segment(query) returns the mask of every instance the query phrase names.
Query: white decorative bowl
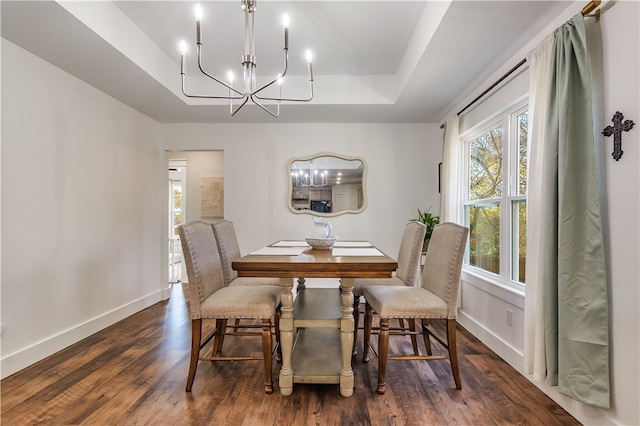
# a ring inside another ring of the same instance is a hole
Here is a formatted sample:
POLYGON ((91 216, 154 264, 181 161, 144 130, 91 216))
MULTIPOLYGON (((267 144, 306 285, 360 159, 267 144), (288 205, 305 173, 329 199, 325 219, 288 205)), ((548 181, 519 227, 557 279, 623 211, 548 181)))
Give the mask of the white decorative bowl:
POLYGON ((337 237, 319 238, 308 237, 304 239, 312 248, 317 249, 331 249, 335 242, 337 237))

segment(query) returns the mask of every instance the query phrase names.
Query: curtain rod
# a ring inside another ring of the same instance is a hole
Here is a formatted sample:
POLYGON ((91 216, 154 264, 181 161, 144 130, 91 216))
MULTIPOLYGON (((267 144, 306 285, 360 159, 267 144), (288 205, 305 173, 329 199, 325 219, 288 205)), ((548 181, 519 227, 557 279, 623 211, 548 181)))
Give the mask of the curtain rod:
POLYGON ((593 10, 597 8, 601 4, 601 0, 591 0, 582 10, 581 12, 583 16, 588 17, 594 17, 596 18, 596 22, 598 22, 600 18, 600 14, 601 10, 600 9, 596 10, 594 14, 590 14, 593 10))
POLYGON ((526 63, 526 57, 517 64, 495 82, 487 89, 484 91, 473 100, 470 103, 457 113, 457 116, 459 116, 465 111, 473 105, 480 99, 495 87, 508 77, 525 63, 526 63))
MULTIPOLYGON (((526 57, 517 64, 495 82, 461 110, 457 114, 458 117, 465 111, 473 105, 490 91, 503 81, 524 64, 526 63, 526 57)), ((594 14, 589 14, 601 4, 601 0, 591 0, 581 11, 582 15, 586 17, 595 17, 597 22, 600 17, 600 9, 596 10, 594 14)), ((439 127, 444 129, 444 123, 439 127)))

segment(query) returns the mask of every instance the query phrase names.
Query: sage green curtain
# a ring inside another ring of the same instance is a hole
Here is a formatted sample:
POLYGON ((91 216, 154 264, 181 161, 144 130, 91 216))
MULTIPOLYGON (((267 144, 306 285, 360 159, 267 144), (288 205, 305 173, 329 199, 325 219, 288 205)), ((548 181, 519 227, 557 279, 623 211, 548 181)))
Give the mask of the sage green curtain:
POLYGON ((572 398, 597 407, 610 408, 608 308, 604 245, 593 129, 593 111, 588 50, 583 16, 579 14, 555 31, 555 53, 550 92, 546 137, 548 144, 543 158, 548 173, 543 178, 545 204, 552 207, 541 213, 547 216, 543 222, 553 225, 544 231, 544 247, 542 281, 544 304, 547 380, 552 385, 558 385, 560 392, 572 398))

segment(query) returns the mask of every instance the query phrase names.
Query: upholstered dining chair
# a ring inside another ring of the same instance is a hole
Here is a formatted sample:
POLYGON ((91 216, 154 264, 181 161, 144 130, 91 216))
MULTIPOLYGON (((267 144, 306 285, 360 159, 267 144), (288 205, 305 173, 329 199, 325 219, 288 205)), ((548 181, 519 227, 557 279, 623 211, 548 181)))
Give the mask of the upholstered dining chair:
MULTIPOLYGON (((216 241, 222 264, 225 286, 258 286, 262 285, 279 286, 279 278, 257 277, 238 277, 238 273, 232 267, 232 262, 242 257, 233 222, 226 220, 220 220, 212 225, 216 241)), ((246 329, 256 328, 256 324, 241 324, 240 319, 235 319, 233 325, 229 325, 226 335, 237 334, 239 330, 246 329)), ((276 343, 278 351, 276 360, 281 361, 278 321, 274 321, 274 334, 276 338, 276 343)), ((279 306, 276 312, 276 317, 280 315, 279 306)), ((222 346, 224 338, 219 344, 222 346)))
POLYGON ((189 309, 192 322, 192 338, 190 364, 186 388, 187 393, 191 391, 199 361, 263 360, 265 373, 265 393, 273 393, 272 367, 273 347, 271 328, 276 309, 280 302, 280 286, 225 286, 222 264, 211 224, 199 221, 195 221, 187 224, 179 225, 178 229, 187 270, 188 284, 189 309), (226 322, 230 319, 261 319, 262 357, 221 355, 221 345, 226 327, 226 322), (215 329, 202 339, 202 328, 204 320, 215 320, 215 329), (200 353, 213 338, 213 347, 210 356, 205 356, 200 353))
MULTIPOLYGON (((466 244, 468 228, 448 222, 435 226, 427 251, 421 283, 419 287, 396 286, 372 286, 364 289, 364 296, 367 302, 365 310, 365 327, 371 327, 373 310, 380 316, 380 332, 378 338, 378 383, 377 392, 381 394, 385 393, 385 376, 387 360, 432 360, 449 359, 455 383, 457 389, 461 389, 461 384, 457 361, 456 338, 457 299, 460 283, 460 275, 466 244), (427 355, 408 355, 388 356, 390 318, 420 319, 423 338, 427 355), (428 328, 428 320, 446 320, 446 342, 428 328), (447 350, 447 355, 433 355, 430 340, 431 336, 447 350)), ((369 350, 368 342, 365 342, 365 351, 369 350)))
POLYGON ((240 277, 238 277, 238 273, 232 267, 232 262, 242 257, 233 222, 226 220, 220 220, 212 225, 221 259, 223 268, 223 273, 226 286, 266 285, 279 285, 279 278, 240 277))
MULTIPOLYGON (((360 313, 359 309, 360 303, 360 299, 364 294, 364 289, 371 286, 416 286, 418 283, 420 262, 426 227, 423 223, 416 221, 411 221, 405 226, 402 237, 398 257, 398 267, 394 276, 390 278, 361 278, 355 279, 354 290, 353 288, 354 300, 353 311, 355 332, 357 337, 360 313)), ((369 340, 371 329, 364 328, 365 346, 369 340)), ((415 335, 411 335, 414 350, 417 355, 417 341, 415 335)), ((353 348, 352 353, 356 356, 356 348, 357 340, 354 335, 353 348)), ((410 320, 410 327, 415 328, 413 320, 410 320)), ((401 319, 401 328, 404 328, 404 323, 401 319)), ((368 362, 368 357, 363 361, 368 362)))

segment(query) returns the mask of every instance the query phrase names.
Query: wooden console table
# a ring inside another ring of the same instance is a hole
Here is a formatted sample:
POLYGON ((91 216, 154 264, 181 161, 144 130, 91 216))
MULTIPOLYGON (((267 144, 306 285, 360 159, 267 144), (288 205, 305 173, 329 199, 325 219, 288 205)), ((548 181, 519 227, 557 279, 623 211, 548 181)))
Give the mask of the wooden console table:
POLYGON ((339 383, 341 396, 349 397, 353 394, 354 380, 351 362, 354 333, 353 302, 354 278, 387 278, 397 267, 398 262, 371 246, 365 248, 363 242, 354 242, 355 247, 349 247, 349 242, 343 242, 332 249, 326 250, 298 247, 298 253, 276 254, 279 250, 284 253, 282 241, 263 249, 261 254, 251 253, 231 264, 240 277, 278 277, 282 288, 280 330, 282 354, 282 364, 279 379, 281 395, 292 395, 294 383, 339 383), (302 284, 294 303, 293 286, 295 278, 340 278, 340 289, 305 289, 302 284))

